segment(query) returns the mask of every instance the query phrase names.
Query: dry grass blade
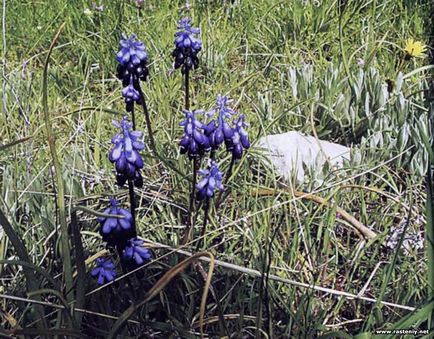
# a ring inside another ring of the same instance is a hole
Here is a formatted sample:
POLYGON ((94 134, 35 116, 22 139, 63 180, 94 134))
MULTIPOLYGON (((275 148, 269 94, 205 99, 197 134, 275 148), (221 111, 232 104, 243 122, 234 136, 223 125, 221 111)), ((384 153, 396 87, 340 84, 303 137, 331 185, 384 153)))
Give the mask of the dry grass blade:
POLYGON ((201 336, 203 337, 203 326, 206 301, 214 268, 214 256, 208 252, 200 252, 186 259, 175 266, 163 275, 147 293, 142 301, 129 307, 118 319, 113 326, 107 338, 111 339, 115 338, 122 325, 133 315, 136 310, 160 293, 169 282, 176 276, 202 257, 207 257, 209 261, 210 265, 206 282, 204 288, 200 306, 200 320, 199 320, 201 336))

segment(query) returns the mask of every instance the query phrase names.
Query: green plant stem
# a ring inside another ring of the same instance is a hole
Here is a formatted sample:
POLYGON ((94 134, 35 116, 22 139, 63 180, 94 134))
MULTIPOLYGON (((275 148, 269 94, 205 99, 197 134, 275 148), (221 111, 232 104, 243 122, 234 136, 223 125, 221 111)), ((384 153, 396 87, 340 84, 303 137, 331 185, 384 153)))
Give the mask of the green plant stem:
POLYGON ((209 216, 210 204, 210 198, 206 197, 204 204, 204 219, 200 237, 196 247, 196 251, 198 251, 204 241, 204 239, 206 231, 207 224, 209 216))
POLYGON ((157 157, 157 153, 153 134, 150 117, 145 97, 143 92, 141 88, 139 80, 137 80, 138 85, 138 89, 141 100, 141 102, 143 109, 149 137, 149 142, 152 150, 157 157))
POLYGON ((69 302, 73 300, 73 286, 72 271, 69 238, 70 238, 67 224, 66 215, 64 193, 63 169, 57 153, 56 145, 56 141, 49 114, 48 103, 48 67, 52 51, 56 43, 65 24, 63 23, 53 39, 46 59, 43 74, 43 99, 42 97, 44 117, 46 129, 49 148, 51 155, 55 172, 55 176, 57 188, 57 204, 59 211, 59 216, 61 233, 60 237, 61 243, 61 252, 63 264, 63 269, 66 287, 66 298, 69 302))
POLYGON ((197 172, 199 168, 200 164, 200 158, 195 158, 192 160, 193 168, 193 175, 189 201, 189 207, 187 221, 187 228, 181 243, 184 245, 188 242, 191 236, 191 233, 194 228, 195 224, 194 214, 195 210, 195 197, 197 177, 197 172))
MULTIPOLYGON (((226 186, 232 174, 234 165, 235 163, 235 158, 232 156, 230 165, 225 175, 225 177, 223 185, 226 186)), ((215 207, 216 211, 219 208, 224 199, 223 198, 223 193, 226 191, 221 190, 218 195, 215 207)))
POLYGON ((133 180, 128 180, 129 195, 130 201, 130 212, 132 216, 132 225, 133 233, 132 237, 136 237, 137 236, 136 223, 136 206, 135 197, 134 184, 133 180))
POLYGON ((136 130, 136 126, 135 111, 135 107, 136 106, 132 105, 131 115, 132 123, 133 130, 136 130))
MULTIPOLYGON (((200 158, 194 158, 192 161, 193 171, 193 175, 191 188, 190 195, 189 207, 187 221, 187 225, 186 232, 182 240, 182 244, 184 245, 190 240, 191 233, 194 228, 194 217, 195 203, 194 205, 195 197, 195 193, 197 177, 197 173, 199 166, 200 162, 200 158)), ((185 104, 185 109, 188 110, 190 109, 190 102, 189 79, 189 70, 187 69, 184 75, 184 82, 185 104)))
POLYGON ((184 89, 185 95, 185 109, 188 110, 190 109, 190 104, 189 81, 189 70, 187 69, 185 73, 184 79, 185 81, 185 85, 184 89))

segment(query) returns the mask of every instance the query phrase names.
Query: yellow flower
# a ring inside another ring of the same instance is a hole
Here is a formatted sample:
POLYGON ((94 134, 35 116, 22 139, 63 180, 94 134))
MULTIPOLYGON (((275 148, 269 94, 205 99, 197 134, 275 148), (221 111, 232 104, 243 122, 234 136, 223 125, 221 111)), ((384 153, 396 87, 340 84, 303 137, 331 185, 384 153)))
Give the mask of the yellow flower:
POLYGON ((405 51, 407 55, 407 57, 411 58, 412 57, 423 57, 425 56, 424 52, 426 51, 426 45, 425 45, 420 41, 416 41, 412 38, 406 40, 405 51))

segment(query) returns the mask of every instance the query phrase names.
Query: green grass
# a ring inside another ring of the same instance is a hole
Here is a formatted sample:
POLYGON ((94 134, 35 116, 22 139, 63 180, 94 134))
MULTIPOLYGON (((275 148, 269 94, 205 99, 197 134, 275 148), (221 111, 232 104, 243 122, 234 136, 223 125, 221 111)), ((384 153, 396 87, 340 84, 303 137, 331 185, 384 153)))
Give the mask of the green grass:
MULTIPOLYGON (((81 323, 81 328, 58 306, 71 301, 62 272, 65 231, 60 229, 59 181, 64 185, 64 202, 68 225, 76 205, 102 212, 112 194, 119 196, 126 207, 129 193, 115 186, 113 167, 106 157, 115 128, 110 123, 124 114, 121 85, 115 77, 115 57, 121 32, 134 33, 147 45, 150 58, 150 80, 143 88, 148 101, 158 151, 167 161, 160 166, 149 150, 145 151, 144 188, 139 190, 138 229, 141 237, 177 249, 184 229, 192 166, 179 152, 183 99, 180 73, 172 71, 171 54, 177 19, 188 14, 201 29, 204 45, 200 69, 192 73, 192 107, 210 109, 219 93, 233 97, 236 110, 246 114, 250 124, 249 135, 253 144, 263 135, 297 130, 354 147, 361 158, 336 171, 324 174, 322 183, 314 179, 321 173, 311 173, 310 180, 299 186, 280 181, 255 147, 236 165, 227 189, 230 195, 217 213, 212 209, 203 248, 220 260, 239 266, 235 269, 216 265, 211 282, 219 303, 209 293, 205 315, 205 333, 214 336, 285 338, 353 335, 403 325, 424 329, 433 306, 428 303, 428 262, 424 249, 405 251, 384 246, 393 226, 406 225, 407 232, 424 232, 426 191, 423 179, 430 163, 420 129, 432 138, 428 122, 432 114, 423 91, 428 87, 427 59, 413 59, 401 65, 405 39, 412 37, 429 43, 429 1, 349 1, 339 12, 339 1, 238 1, 191 1, 189 10, 183 1, 148 1, 142 10, 135 9, 133 1, 104 1, 104 10, 89 17, 83 12, 92 2, 55 0, 26 2, 6 1, 3 54, 2 107, 0 122, 0 207, 27 252, 28 260, 53 279, 54 283, 35 270, 37 286, 27 287, 25 272, 12 262, 0 266, 3 334, 18 323, 25 335, 30 327, 44 336, 49 328, 72 332, 58 336, 71 337, 75 334, 106 338, 116 319, 135 302, 141 301, 164 273, 186 258, 182 253, 156 246, 153 260, 142 269, 144 276, 133 274, 100 289, 90 277, 72 281, 75 298, 85 289, 84 312, 69 310, 81 323), (43 73, 50 43, 62 22, 66 24, 52 53, 47 74, 47 105, 62 171, 55 177, 44 120, 43 73), (374 240, 364 241, 346 220, 336 215, 337 205, 379 234, 374 240), (339 296, 340 291, 357 295, 364 288, 363 296, 423 310, 411 319, 409 310, 339 296), (332 203, 327 206, 293 196, 292 190, 309 192, 332 203), (332 294, 296 286, 290 281, 323 287, 336 291, 332 294), (385 101, 383 91, 389 78, 395 83, 395 91, 385 101), (14 297, 36 299, 46 303, 38 308, 14 297), (404 74, 401 92, 397 88, 399 70, 404 74), (24 138, 31 138, 9 147, 1 147, 24 138), (38 321, 38 311, 46 315, 44 322, 38 321), (39 289, 42 297, 26 294, 39 289), (358 57, 366 62, 362 69, 357 63, 358 57), (258 271, 258 275, 242 268, 258 271)), ((170 281, 159 295, 134 311, 122 333, 126 337, 198 337, 199 308, 205 282, 191 266, 170 281)), ((79 210, 77 214, 85 259, 104 249, 95 216, 79 210)), ((13 240, 0 231, 0 260, 24 260, 13 240)), ((80 268, 77 255, 79 247, 70 234, 72 272, 80 268)), ((146 133, 144 116, 138 111, 138 126, 146 133)), ((223 169, 227 169, 231 160, 221 155, 223 169)), ((195 242, 183 249, 195 252, 195 242)), ((8 234, 4 221, 0 219, 4 232, 8 234)), ((195 241, 201 232, 197 226, 195 241)), ((200 213, 197 225, 204 219, 200 213)))

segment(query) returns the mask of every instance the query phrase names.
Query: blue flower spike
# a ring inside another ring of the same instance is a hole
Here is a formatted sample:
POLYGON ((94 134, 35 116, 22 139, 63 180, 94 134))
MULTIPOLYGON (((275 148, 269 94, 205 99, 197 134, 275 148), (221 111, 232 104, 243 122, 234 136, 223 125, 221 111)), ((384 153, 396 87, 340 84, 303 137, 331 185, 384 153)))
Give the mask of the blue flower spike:
POLYGON ((234 133, 227 120, 234 116, 236 114, 234 110, 228 106, 232 101, 226 96, 218 95, 217 97, 216 104, 212 110, 208 112, 208 116, 214 116, 217 112, 217 121, 213 120, 205 126, 205 133, 209 139, 210 145, 213 150, 217 150, 224 141, 232 138, 234 133))
POLYGON ((199 60, 197 55, 200 51, 202 47, 202 43, 200 39, 196 36, 200 34, 200 29, 191 26, 191 18, 184 18, 178 21, 178 30, 175 34, 175 49, 172 54, 175 59, 174 65, 175 69, 181 68, 181 71, 183 74, 187 71, 197 68, 199 64, 199 60))
POLYGON ((117 183, 121 188, 127 180, 133 180, 136 187, 143 187, 143 179, 140 172, 144 165, 144 163, 139 151, 144 149, 144 143, 138 139, 143 136, 143 133, 139 131, 132 131, 132 125, 128 120, 125 116, 119 123, 114 121, 113 125, 122 131, 111 139, 114 146, 109 155, 109 160, 115 164, 117 175, 117 183))
POLYGON ((226 139, 226 146, 228 151, 232 152, 234 159, 241 159, 244 150, 250 148, 250 143, 248 139, 248 134, 245 128, 249 125, 245 121, 245 116, 241 114, 236 122, 235 120, 235 126, 233 130, 233 137, 226 139))
POLYGON ((208 137, 204 133, 205 125, 196 118, 196 115, 203 114, 203 110, 192 111, 184 110, 185 115, 185 119, 180 123, 180 126, 184 127, 184 134, 180 142, 180 150, 181 154, 187 153, 190 159, 193 159, 199 156, 201 156, 206 152, 211 150, 210 143, 208 137))
POLYGON ((96 267, 90 272, 91 276, 95 278, 97 277, 97 281, 98 285, 104 285, 105 283, 113 281, 116 277, 116 272, 115 265, 111 259, 107 258, 97 258, 96 261, 96 267))
POLYGON ((223 177, 223 173, 219 169, 218 165, 215 161, 211 161, 208 169, 201 169, 198 173, 203 177, 196 186, 197 191, 196 195, 196 199, 200 201, 206 198, 213 198, 216 189, 220 190, 224 189, 222 182, 223 177))
POLYGON ((131 238, 133 239, 128 240, 127 246, 125 248, 123 252, 123 259, 124 259, 129 261, 134 260, 135 263, 140 266, 141 265, 147 260, 151 259, 151 253, 148 249, 143 247, 144 241, 136 238, 131 238))
POLYGON ((141 104, 141 97, 139 91, 139 80, 146 81, 149 73, 147 66, 148 60, 148 56, 145 45, 137 39, 136 35, 131 35, 129 38, 123 34, 119 44, 120 49, 116 56, 116 60, 118 61, 117 73, 117 77, 121 80, 124 87, 122 94, 125 100, 127 112, 131 112, 134 105, 134 103, 141 104))

